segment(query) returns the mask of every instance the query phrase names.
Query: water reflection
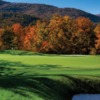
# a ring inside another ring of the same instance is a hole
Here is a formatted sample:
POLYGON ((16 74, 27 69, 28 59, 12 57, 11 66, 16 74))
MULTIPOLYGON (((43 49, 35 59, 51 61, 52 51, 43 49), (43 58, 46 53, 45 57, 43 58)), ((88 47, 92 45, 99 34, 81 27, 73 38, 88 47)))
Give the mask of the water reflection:
POLYGON ((75 95, 72 100, 100 100, 100 94, 81 94, 79 95, 75 95))

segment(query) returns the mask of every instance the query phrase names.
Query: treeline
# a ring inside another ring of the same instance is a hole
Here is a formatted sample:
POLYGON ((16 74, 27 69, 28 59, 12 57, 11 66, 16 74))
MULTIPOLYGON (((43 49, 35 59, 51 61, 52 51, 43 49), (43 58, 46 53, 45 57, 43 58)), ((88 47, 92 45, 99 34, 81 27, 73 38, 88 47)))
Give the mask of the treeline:
POLYGON ((54 15, 49 22, 45 21, 37 21, 35 26, 28 26, 26 27, 22 26, 19 24, 13 24, 12 27, 7 27, 3 29, 1 27, 0 32, 0 49, 2 50, 11 49, 20 50, 24 50, 38 52, 46 53, 59 54, 100 54, 100 24, 95 24, 90 20, 88 18, 80 17, 76 19, 74 19, 68 16, 64 16, 64 17, 58 15, 54 15))

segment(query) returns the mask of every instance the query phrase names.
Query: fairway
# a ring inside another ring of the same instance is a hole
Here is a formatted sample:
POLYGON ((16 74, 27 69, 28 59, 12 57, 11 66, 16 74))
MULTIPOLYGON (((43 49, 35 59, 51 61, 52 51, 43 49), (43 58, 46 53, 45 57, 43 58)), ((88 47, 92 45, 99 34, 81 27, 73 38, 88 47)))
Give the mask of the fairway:
POLYGON ((16 70, 14 71, 22 72, 20 71, 30 74, 30 73, 41 74, 81 74, 85 75, 83 74, 94 75, 100 75, 100 56, 81 55, 50 55, 40 54, 36 53, 28 54, 28 52, 24 53, 24 55, 20 55, 20 51, 17 55, 16 52, 18 51, 12 51, 13 54, 11 54, 10 55, 9 50, 7 54, 6 53, 4 54, 0 54, 0 64, 8 68, 12 68, 16 70))
MULTIPOLYGON (((65 100, 66 95, 67 93, 68 100, 70 100, 70 96, 68 98, 68 95, 73 89, 73 92, 76 85, 77 87, 77 82, 78 80, 81 84, 80 88, 83 86, 84 87, 91 82, 93 82, 92 87, 95 92, 95 84, 98 86, 98 90, 100 86, 99 84, 100 80, 100 56, 88 55, 54 55, 29 52, 21 51, 13 51, 7 50, 9 51, 1 51, 0 54, 0 98, 4 98, 0 100, 7 100, 7 98, 10 98, 10 100, 65 100), (72 87, 68 89, 70 90, 65 92, 65 88, 69 88, 67 87, 72 87), (95 79, 96 80, 98 80, 98 83, 95 83, 95 79), (82 85, 82 81, 84 81, 84 85, 82 85), (75 84, 75 86, 72 86, 72 84, 75 84), (55 92, 58 91, 57 93, 55 92), (18 99, 21 98, 23 99, 18 99)), ((88 88, 90 88, 91 86, 86 88, 87 90, 88 91, 89 91, 88 88)), ((83 92, 86 90, 82 89, 84 90, 83 92)))

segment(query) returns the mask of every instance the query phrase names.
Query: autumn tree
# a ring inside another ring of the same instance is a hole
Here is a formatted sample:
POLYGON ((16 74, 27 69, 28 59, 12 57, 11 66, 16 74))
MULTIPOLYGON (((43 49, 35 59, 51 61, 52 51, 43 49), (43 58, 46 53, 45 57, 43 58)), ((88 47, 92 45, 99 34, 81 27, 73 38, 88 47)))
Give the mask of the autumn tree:
POLYGON ((23 26, 22 26, 18 23, 12 25, 12 30, 17 37, 18 45, 17 43, 18 49, 23 50, 24 46, 23 48, 23 42, 25 33, 24 30, 23 26))
POLYGON ((0 50, 2 50, 2 45, 3 47, 2 41, 2 37, 1 39, 3 29, 1 27, 0 32, 0 50))
POLYGON ((16 46, 17 42, 16 37, 11 29, 11 28, 8 27, 3 30, 1 35, 2 43, 3 46, 1 47, 4 49, 16 49, 16 46))
POLYGON ((35 26, 30 26, 26 28, 25 31, 25 35, 23 43, 25 51, 26 50, 36 51, 36 48, 35 43, 37 40, 37 34, 35 32, 35 26))
POLYGON ((49 33, 48 28, 48 23, 47 22, 43 22, 39 21, 36 23, 35 32, 37 34, 36 37, 35 45, 37 49, 37 51, 44 52, 48 52, 49 44, 48 40, 49 42, 49 36, 48 38, 49 33))
POLYGON ((78 30, 76 36, 77 43, 77 47, 79 48, 77 53, 84 54, 88 54, 92 51, 90 50, 94 48, 95 40, 95 35, 93 29, 94 31, 94 25, 92 21, 87 18, 83 17, 80 17, 76 19, 77 24, 78 26, 78 30))
POLYGON ((64 55, 64 53, 68 54, 72 52, 71 50, 72 44, 72 37, 74 32, 76 31, 75 22, 73 19, 68 16, 64 16, 64 17, 57 15, 55 16, 50 20, 49 29, 50 30, 49 37, 50 43, 51 49, 50 47, 51 52, 55 53, 59 53, 59 54, 63 53, 64 55))
POLYGON ((95 29, 94 31, 97 39, 95 41, 95 46, 98 54, 100 54, 100 24, 98 24, 95 29))

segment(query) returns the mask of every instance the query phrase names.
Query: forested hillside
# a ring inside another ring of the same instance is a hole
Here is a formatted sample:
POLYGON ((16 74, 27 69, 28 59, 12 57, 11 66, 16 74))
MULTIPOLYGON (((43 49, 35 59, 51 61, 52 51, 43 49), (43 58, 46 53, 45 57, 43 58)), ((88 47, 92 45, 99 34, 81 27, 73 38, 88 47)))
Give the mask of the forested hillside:
POLYGON ((1 13, 0 11, 0 27, 3 27, 10 26, 16 23, 19 23, 24 26, 33 25, 35 24, 37 20, 38 20, 40 19, 33 16, 23 14, 17 13, 1 13))
POLYGON ((97 16, 83 11, 78 9, 72 8, 60 8, 48 5, 42 4, 36 4, 20 3, 11 3, 3 1, 0 1, 0 12, 7 12, 7 13, 9 12, 14 13, 18 13, 30 15, 45 19, 49 19, 53 16, 52 15, 56 14, 64 16, 66 15, 71 17, 76 18, 80 16, 86 17, 93 21, 94 22, 100 22, 100 17, 97 16))
POLYGON ((59 8, 52 6, 41 4, 36 4, 18 3, 14 3, 6 2, 1 0, 0 3, 0 50, 12 49, 19 50, 24 50, 38 52, 46 53, 59 54, 100 54, 100 26, 99 21, 100 23, 100 17, 85 12, 77 9, 71 8, 59 8), (97 22, 99 23, 94 23, 97 22))
POLYGON ((100 17, 100 14, 98 14, 96 15, 100 17))

